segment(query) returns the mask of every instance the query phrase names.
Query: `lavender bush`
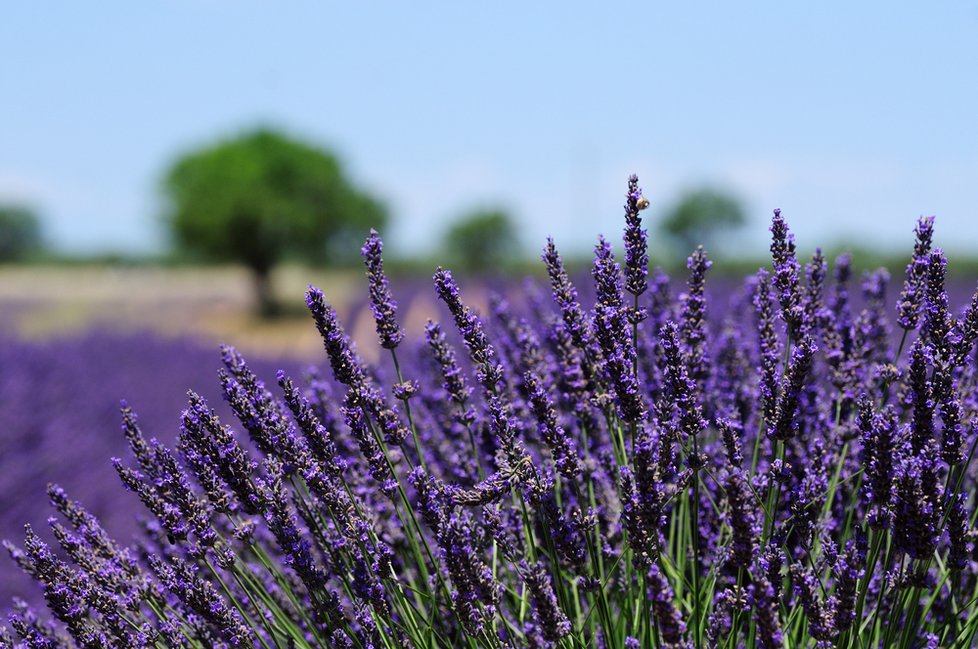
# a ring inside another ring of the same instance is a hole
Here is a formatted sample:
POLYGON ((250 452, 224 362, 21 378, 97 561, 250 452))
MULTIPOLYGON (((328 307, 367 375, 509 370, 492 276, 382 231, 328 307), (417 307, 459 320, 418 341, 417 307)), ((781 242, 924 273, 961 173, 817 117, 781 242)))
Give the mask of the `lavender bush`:
POLYGON ((959 315, 951 312, 945 288, 946 259, 933 244, 933 220, 921 218, 897 309, 886 305, 886 272, 869 273, 854 288, 846 256, 830 267, 819 251, 803 266, 786 222, 777 210, 771 223, 773 267, 750 276, 721 321, 711 320, 704 287, 711 263, 702 248, 689 256, 687 289, 674 297, 662 271, 651 272, 640 212, 647 205, 634 176, 628 182, 623 266, 602 237, 594 250, 594 304, 584 307, 551 239, 543 252, 553 300, 529 286, 519 306, 497 297, 485 316, 468 308, 450 271, 438 269, 433 284, 451 322, 429 322, 423 341, 406 341, 383 268, 381 239, 372 232, 363 249, 379 341, 390 361, 370 367, 361 360, 321 290, 309 288, 307 301, 336 381, 278 374, 273 385, 263 381, 234 349, 225 348, 219 385, 238 422, 229 427, 204 398, 192 393, 174 447, 146 438, 131 410, 122 412, 131 458, 112 461, 123 482, 151 512, 135 545, 125 546, 109 537, 94 517, 56 485, 49 488, 58 552, 29 527, 21 548, 8 543, 10 555, 43 589, 48 615, 20 603, 10 615, 5 645, 36 647, 422 647, 791 648, 972 647, 978 630, 974 455, 978 434, 975 341, 978 331, 978 295, 959 315))

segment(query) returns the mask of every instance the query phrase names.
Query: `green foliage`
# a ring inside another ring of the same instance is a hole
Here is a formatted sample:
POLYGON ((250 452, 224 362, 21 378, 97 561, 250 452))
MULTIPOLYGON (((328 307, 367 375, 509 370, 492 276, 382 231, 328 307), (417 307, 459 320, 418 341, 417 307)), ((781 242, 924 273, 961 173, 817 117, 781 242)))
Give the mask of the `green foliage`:
POLYGON ((378 200, 351 184, 335 155, 272 130, 259 129, 190 153, 176 161, 165 176, 164 189, 170 208, 166 218, 177 244, 187 251, 212 260, 241 262, 255 272, 262 307, 268 309, 267 278, 272 268, 286 257, 333 265, 343 256, 335 254, 335 249, 361 237, 371 227, 383 227, 386 222, 386 209, 378 200))
POLYGON ((443 244, 446 254, 460 266, 475 271, 484 271, 514 260, 519 254, 519 243, 516 229, 510 216, 504 209, 480 209, 468 213, 451 225, 445 234, 443 244))
POLYGON ((17 205, 0 205, 0 262, 20 261, 31 254, 40 250, 42 243, 40 221, 35 212, 28 207, 17 205))
POLYGON ((684 256, 701 244, 709 248, 715 243, 722 232, 740 227, 746 222, 745 211, 736 197, 724 191, 707 187, 686 192, 667 213, 661 224, 662 232, 675 239, 680 248, 680 252, 684 256))

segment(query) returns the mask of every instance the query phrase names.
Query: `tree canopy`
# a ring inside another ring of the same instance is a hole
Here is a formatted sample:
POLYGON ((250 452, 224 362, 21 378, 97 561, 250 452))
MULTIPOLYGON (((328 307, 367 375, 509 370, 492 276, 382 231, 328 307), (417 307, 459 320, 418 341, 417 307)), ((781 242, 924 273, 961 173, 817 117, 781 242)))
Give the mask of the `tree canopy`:
POLYGON ((721 232, 739 227, 746 222, 745 212, 738 198, 726 191, 709 187, 704 187, 684 193, 672 208, 668 210, 661 224, 662 231, 676 240, 683 256, 691 252, 700 244, 710 247, 721 232))
POLYGON ((518 256, 519 244, 516 229, 510 216, 505 210, 496 208, 486 208, 469 212, 450 225, 444 236, 443 245, 446 254, 458 264, 471 270, 482 271, 495 267, 518 256))
POLYGON ((26 206, 12 205, 0 205, 0 262, 19 261, 40 249, 42 244, 41 227, 39 218, 33 210, 26 206))
POLYGON ((344 242, 357 241, 372 227, 382 228, 386 222, 386 209, 379 200, 351 184, 335 154, 269 129, 259 129, 191 152, 179 158, 164 176, 164 191, 169 203, 166 218, 177 244, 185 250, 208 259, 241 262, 255 273, 262 307, 269 308, 268 279, 271 269, 285 258, 299 258, 318 263, 334 263, 346 256, 340 249, 344 242))

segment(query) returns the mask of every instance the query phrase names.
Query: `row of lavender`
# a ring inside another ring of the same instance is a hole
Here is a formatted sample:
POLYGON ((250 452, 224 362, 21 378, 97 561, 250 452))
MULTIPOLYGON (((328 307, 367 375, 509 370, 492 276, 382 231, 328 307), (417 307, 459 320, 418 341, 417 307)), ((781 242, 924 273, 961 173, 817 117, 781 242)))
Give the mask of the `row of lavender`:
POLYGON ((145 438, 132 412, 123 412, 132 459, 113 461, 122 480, 154 514, 137 545, 127 549, 108 537, 95 519, 56 487, 49 494, 63 520, 51 524, 65 555, 59 556, 30 528, 22 548, 8 547, 16 562, 43 585, 54 624, 24 605, 11 613, 8 642, 27 646, 490 647, 971 647, 978 631, 974 453, 978 435, 975 340, 978 335, 978 295, 956 318, 945 290, 946 259, 931 243, 934 221, 923 218, 892 326, 884 273, 871 273, 852 288, 848 258, 836 259, 831 278, 820 252, 802 268, 785 221, 776 211, 771 229, 773 269, 750 277, 721 322, 708 322, 705 282, 710 263, 702 249, 690 256, 687 289, 676 298, 662 273, 650 274, 640 211, 647 203, 632 176, 627 194, 624 265, 602 238, 594 251, 594 306, 583 307, 552 241, 543 252, 552 290, 528 291, 523 309, 496 298, 484 319, 465 306, 451 272, 438 270, 434 286, 455 326, 430 323, 420 345, 406 343, 382 267, 380 239, 374 232, 363 248, 379 342, 391 358, 382 368, 364 365, 321 291, 311 288, 306 300, 325 345, 335 382, 314 377, 299 384, 279 372, 276 389, 266 385, 233 349, 226 349, 219 383, 243 434, 220 421, 203 398, 192 395, 174 449, 145 438))
MULTIPOLYGON (((124 397, 139 411, 145 430, 165 443, 174 441, 190 385, 214 400, 222 415, 232 415, 220 400, 213 345, 189 338, 164 338, 149 332, 126 332, 102 328, 75 335, 41 340, 26 340, 13 334, 0 336, 0 539, 22 538, 25 523, 31 523, 44 539, 54 540, 45 524, 50 515, 45 489, 48 481, 56 481, 88 507, 114 536, 127 542, 138 529, 137 516, 145 512, 137 499, 120 492, 118 478, 108 458, 125 455, 128 446, 120 431, 119 402, 124 397)), ((14 596, 43 603, 39 587, 10 561, 0 562, 0 601, 5 609, 14 596)), ((255 371, 271 374, 282 364, 255 358, 255 371)))

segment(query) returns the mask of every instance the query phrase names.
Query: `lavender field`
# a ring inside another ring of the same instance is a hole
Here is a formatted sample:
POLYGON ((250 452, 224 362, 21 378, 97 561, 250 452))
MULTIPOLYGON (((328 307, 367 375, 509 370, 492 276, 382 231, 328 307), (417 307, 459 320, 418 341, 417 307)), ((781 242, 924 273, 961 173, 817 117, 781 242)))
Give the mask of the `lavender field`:
POLYGON ((693 252, 682 278, 649 269, 640 190, 632 177, 626 195, 623 245, 599 238, 590 276, 570 278, 554 240, 543 249, 544 280, 488 288, 438 268, 428 289, 392 294, 376 232, 363 245, 367 277, 341 319, 326 290, 307 289, 308 329, 317 332, 323 349, 300 362, 170 338, 99 332, 45 341, 5 340, 0 355, 2 534, 11 541, 2 594, 29 601, 13 608, 3 642, 12 646, 185 647, 549 647, 971 648, 978 633, 978 565, 975 449, 978 444, 978 302, 973 279, 947 284, 947 265, 932 218, 908 225, 907 274, 891 278, 884 270, 854 277, 847 258, 799 260, 786 218, 776 211, 771 224, 771 264, 748 278, 711 287, 711 260, 702 249, 693 252), (41 507, 49 479, 65 489, 50 491, 55 509, 41 507), (139 415, 119 415, 120 397, 139 415))
MULTIPOLYGON (((123 492, 109 458, 123 456, 127 448, 121 427, 120 403, 124 398, 138 414, 146 433, 170 445, 178 432, 180 411, 186 407, 187 390, 193 388, 221 407, 216 368, 220 361, 219 348, 191 339, 168 339, 152 333, 124 333, 100 330, 42 341, 27 341, 6 337, 0 346, 0 409, 3 425, 0 446, 0 538, 19 539, 27 522, 45 533, 50 510, 47 504, 46 485, 55 481, 99 517, 109 532, 121 539, 129 539, 137 529, 136 516, 142 511, 137 499, 123 492)), ((37 602, 42 592, 12 562, 3 562, 0 596, 8 604, 15 595, 37 602)), ((295 373, 301 366, 295 361, 256 361, 256 368, 269 377, 285 366, 295 373)))

